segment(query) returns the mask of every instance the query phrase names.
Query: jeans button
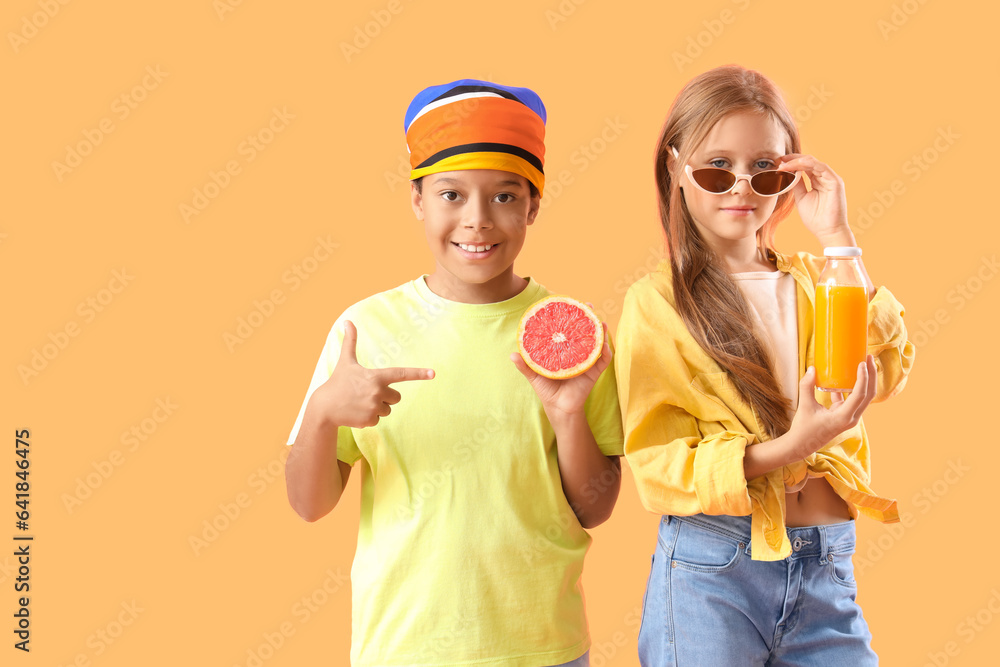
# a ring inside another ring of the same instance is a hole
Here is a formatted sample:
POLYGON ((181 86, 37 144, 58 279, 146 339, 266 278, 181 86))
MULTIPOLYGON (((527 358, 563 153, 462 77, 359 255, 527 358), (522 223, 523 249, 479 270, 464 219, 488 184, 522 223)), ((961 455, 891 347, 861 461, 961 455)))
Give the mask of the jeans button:
POLYGON ((796 536, 791 545, 794 552, 799 552, 803 546, 812 544, 812 541, 805 540, 800 537, 802 536, 796 536))

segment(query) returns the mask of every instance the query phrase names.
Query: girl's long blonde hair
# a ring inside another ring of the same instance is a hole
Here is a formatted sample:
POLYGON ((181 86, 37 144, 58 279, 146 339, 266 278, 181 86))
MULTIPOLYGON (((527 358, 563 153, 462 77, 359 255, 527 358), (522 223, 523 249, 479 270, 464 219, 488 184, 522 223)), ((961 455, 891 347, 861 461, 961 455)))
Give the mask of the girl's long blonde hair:
MULTIPOLYGON (((661 222, 665 232, 671 267, 676 308, 693 337, 727 373, 740 395, 753 409, 767 436, 774 438, 786 432, 790 424, 788 399, 784 397, 774 372, 773 361, 765 346, 754 334, 754 323, 749 305, 736 283, 714 256, 711 249, 699 232, 680 192, 680 182, 684 166, 718 121, 729 114, 747 112, 762 114, 774 119, 786 132, 786 153, 800 153, 800 140, 794 121, 777 87, 759 72, 732 65, 713 69, 692 79, 679 94, 672 105, 658 141, 655 158, 655 173, 661 222), (673 173, 667 167, 672 148, 677 150, 678 158, 672 161, 673 173)), ((778 222, 788 215, 795 203, 791 192, 779 196, 772 214, 757 234, 757 244, 766 257, 773 248, 773 235, 778 222)))

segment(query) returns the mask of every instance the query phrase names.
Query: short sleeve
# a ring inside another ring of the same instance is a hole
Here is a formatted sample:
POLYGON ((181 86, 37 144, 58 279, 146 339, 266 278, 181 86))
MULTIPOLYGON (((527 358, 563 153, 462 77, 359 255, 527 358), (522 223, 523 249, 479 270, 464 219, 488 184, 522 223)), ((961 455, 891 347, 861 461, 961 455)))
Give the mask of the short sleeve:
MULTIPOLYGON (((337 363, 344 336, 343 321, 346 317, 342 316, 334 324, 328 336, 317 363, 308 389, 299 411, 298 415, 287 440, 287 445, 293 445, 300 429, 308 402, 315 390, 329 379, 337 363)), ((349 427, 339 427, 337 434, 337 458, 352 466, 361 456, 352 431, 349 427)))
MULTIPOLYGON (((599 377, 591 391, 585 406, 588 423, 601 452, 607 456, 620 456, 624 454, 624 438, 617 386, 614 359, 599 377)), ((609 339, 609 344, 614 351, 613 342, 609 339)))

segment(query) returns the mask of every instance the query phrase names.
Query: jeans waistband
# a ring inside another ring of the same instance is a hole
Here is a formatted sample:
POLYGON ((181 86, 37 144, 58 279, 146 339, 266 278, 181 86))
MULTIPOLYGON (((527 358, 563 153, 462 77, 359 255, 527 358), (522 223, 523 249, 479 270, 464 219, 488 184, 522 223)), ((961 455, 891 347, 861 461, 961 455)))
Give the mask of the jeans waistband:
MULTIPOLYGON (((793 550, 788 559, 816 557, 823 559, 829 554, 838 554, 853 553, 855 549, 855 521, 850 520, 840 523, 790 528, 785 529, 793 550)), ((719 533, 750 545, 751 541, 751 516, 737 516, 697 514, 689 516, 664 516, 664 522, 677 520, 719 533)))

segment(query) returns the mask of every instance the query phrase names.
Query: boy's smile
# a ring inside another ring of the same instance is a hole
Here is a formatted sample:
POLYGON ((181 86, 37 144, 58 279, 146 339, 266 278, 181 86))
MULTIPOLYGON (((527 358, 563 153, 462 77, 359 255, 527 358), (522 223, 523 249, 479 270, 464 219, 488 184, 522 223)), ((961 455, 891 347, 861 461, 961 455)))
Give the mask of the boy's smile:
POLYGON ((492 254, 492 249, 499 246, 499 243, 495 244, 477 244, 473 243, 469 244, 459 243, 455 243, 459 248, 466 252, 466 253, 470 259, 481 259, 492 254))
POLYGON ((427 277, 428 287, 437 294, 451 300, 472 303, 488 303, 506 300, 518 294, 528 282, 513 274, 513 264, 524 243, 527 225, 532 224, 538 211, 539 197, 532 196, 526 178, 510 172, 486 169, 474 169, 430 174, 423 179, 420 191, 414 184, 411 190, 411 201, 416 217, 424 222, 426 237, 436 263, 435 272, 427 277))

